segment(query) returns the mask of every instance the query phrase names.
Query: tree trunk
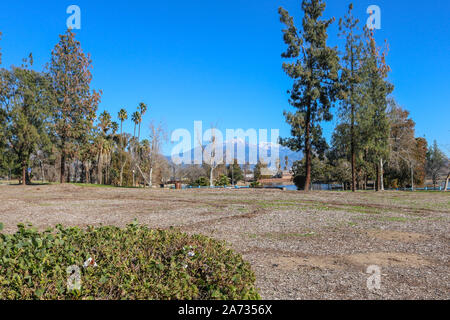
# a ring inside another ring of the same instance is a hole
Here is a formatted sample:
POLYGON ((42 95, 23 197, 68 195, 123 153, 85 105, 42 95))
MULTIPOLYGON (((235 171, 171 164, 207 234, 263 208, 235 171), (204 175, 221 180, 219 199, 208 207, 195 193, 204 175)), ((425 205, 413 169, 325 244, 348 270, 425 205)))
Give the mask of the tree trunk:
POLYGON ((126 162, 123 162, 121 167, 120 174, 120 186, 123 186, 123 171, 124 167, 126 164, 126 162))
POLYGON ((102 155, 102 149, 101 147, 100 152, 98 156, 98 169, 97 167, 98 174, 97 172, 98 178, 98 184, 102 184, 102 160, 103 162, 102 155))
POLYGON ((449 173, 446 179, 445 185, 444 192, 447 192, 448 187, 450 178, 450 173, 449 173))
POLYGON ((213 170, 214 170, 212 165, 211 164, 210 173, 210 187, 214 186, 213 185, 213 170))
POLYGON ((308 191, 310 190, 311 178, 311 151, 310 130, 310 112, 309 107, 307 113, 306 118, 305 139, 305 173, 306 171, 305 182, 304 191, 308 191))
POLYGON ((122 188, 123 184, 123 168, 124 166, 123 161, 124 163, 123 156, 124 151, 123 140, 123 131, 122 129, 123 125, 123 121, 121 118, 120 133, 120 154, 119 152, 121 164, 120 179, 120 185, 122 188))
POLYGON ((376 191, 378 192, 380 189, 380 173, 379 164, 377 164, 375 165, 376 173, 375 190, 376 191))
MULTIPOLYGON (((356 160, 355 139, 355 134, 354 130, 355 126, 355 105, 353 102, 354 91, 354 87, 352 83, 351 88, 351 101, 352 99, 351 106, 351 161, 352 179, 351 186, 352 192, 356 192, 356 160)), ((351 48, 351 76, 354 77, 354 66, 355 68, 354 53, 353 48, 351 48)))
POLYGON ((139 143, 140 139, 140 132, 141 122, 139 122, 138 135, 138 140, 137 140, 139 143))
POLYGON ((26 185, 26 166, 24 165, 22 165, 22 185, 26 186, 24 185, 26 185))
POLYGON ((354 130, 354 117, 355 107, 352 103, 351 110, 351 138, 351 159, 352 179, 352 192, 356 192, 356 158, 354 130))
POLYGON ((64 152, 63 151, 61 155, 60 166, 60 182, 61 184, 65 183, 65 166, 66 156, 64 152))
POLYGON ((86 161, 85 166, 85 183, 89 183, 89 171, 90 173, 89 163, 90 162, 86 161))
POLYGON ((153 171, 153 167, 150 167, 149 180, 149 186, 151 189, 152 185, 152 179, 153 171))
POLYGON ((41 173, 42 178, 41 176, 42 183, 44 183, 45 179, 44 175, 44 171, 42 161, 40 161, 41 173))
POLYGON ((414 169, 412 164, 410 165, 411 167, 411 190, 414 191, 414 169))
POLYGON ((383 191, 384 191, 384 172, 383 167, 384 167, 383 163, 383 159, 381 157, 380 162, 380 190, 383 191))
POLYGON ((71 182, 71 164, 69 164, 69 166, 67 168, 67 178, 66 182, 69 183, 71 182))

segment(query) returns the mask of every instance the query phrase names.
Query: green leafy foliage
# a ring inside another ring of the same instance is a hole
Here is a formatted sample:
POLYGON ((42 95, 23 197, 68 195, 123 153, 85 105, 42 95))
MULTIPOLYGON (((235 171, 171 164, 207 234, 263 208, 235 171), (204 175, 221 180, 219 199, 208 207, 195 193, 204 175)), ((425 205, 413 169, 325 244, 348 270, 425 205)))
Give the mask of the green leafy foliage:
POLYGON ((243 261, 242 257, 227 248, 226 244, 200 235, 191 236, 174 230, 151 230, 135 222, 124 229, 113 227, 88 227, 85 231, 76 227, 68 228, 58 225, 55 230, 50 229, 41 233, 30 226, 19 225, 16 234, 0 234, 0 299, 260 299, 254 285, 255 278, 248 263, 243 261), (67 286, 67 270, 68 266, 79 266, 81 281, 81 290, 69 290, 67 286), (91 257, 97 265, 84 268, 83 265, 91 257))
POLYGON ((215 180, 214 185, 217 186, 226 186, 230 185, 230 179, 225 175, 221 175, 215 180))
POLYGON ((295 112, 284 112, 286 121, 291 127, 291 138, 280 138, 280 143, 294 151, 303 151, 305 156, 305 190, 309 190, 311 179, 311 163, 313 154, 321 155, 326 151, 327 145, 322 133, 321 121, 331 121, 332 117, 331 109, 337 96, 339 61, 337 50, 327 45, 328 29, 335 19, 321 20, 326 4, 321 0, 302 0, 302 9, 304 13, 301 30, 295 26, 293 17, 284 8, 279 8, 280 21, 284 24, 283 39, 288 48, 281 56, 288 60, 283 64, 283 68, 287 75, 294 80, 293 88, 289 91, 290 97, 289 102, 291 106, 295 108, 295 112))
POLYGON ((91 89, 92 73, 91 75, 92 63, 90 56, 83 52, 80 42, 76 40, 75 35, 71 30, 67 30, 65 34, 61 35, 59 43, 55 46, 52 52, 51 60, 47 67, 56 101, 56 106, 53 110, 53 120, 55 128, 55 133, 54 142, 61 154, 60 161, 60 183, 65 182, 66 166, 66 161, 81 156, 82 148, 89 139, 89 136, 93 129, 93 122, 96 117, 97 108, 100 101, 101 93, 91 89))
POLYGON ((209 179, 206 177, 203 176, 201 177, 190 184, 190 186, 194 187, 205 186, 209 186, 209 179))

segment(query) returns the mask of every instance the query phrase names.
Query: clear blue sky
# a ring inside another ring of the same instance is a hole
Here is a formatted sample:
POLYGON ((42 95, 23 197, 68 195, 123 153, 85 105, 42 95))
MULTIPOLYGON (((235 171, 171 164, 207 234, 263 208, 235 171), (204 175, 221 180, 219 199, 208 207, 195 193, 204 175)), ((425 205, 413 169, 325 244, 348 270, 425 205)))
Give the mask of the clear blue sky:
MULTIPOLYGON (((93 88, 104 90, 99 112, 109 110, 115 118, 120 107, 126 107, 131 114, 142 100, 151 107, 144 118, 144 129, 151 119, 164 121, 169 131, 179 128, 193 129, 193 120, 203 120, 204 124, 217 123, 220 128, 279 128, 282 136, 289 135, 289 128, 285 123, 282 111, 289 108, 286 91, 291 87, 291 80, 282 72, 280 55, 284 48, 277 8, 283 5, 301 23, 301 0, 229 0, 105 1, 101 0, 43 1, 18 0, 0 2, 0 31, 4 32, 0 45, 3 55, 3 67, 20 64, 22 58, 33 52, 36 69, 42 68, 49 59, 51 50, 58 41, 58 35, 65 32, 67 16, 66 9, 71 4, 79 5, 82 13, 82 29, 76 32, 84 50, 93 56, 93 88)), ((388 61, 393 71, 389 77, 395 86, 394 96, 400 104, 409 110, 416 123, 416 135, 426 137, 430 142, 435 139, 450 154, 449 110, 450 98, 450 36, 450 2, 446 0, 419 1, 415 0, 357 0, 355 4, 355 13, 363 22, 367 20, 366 8, 373 3, 381 7, 383 28, 375 33, 379 43, 387 39, 390 45, 388 61)), ((326 16, 339 18, 345 14, 349 1, 327 0, 326 16)), ((330 44, 338 45, 337 22, 330 30, 330 44)), ((335 121, 325 126, 325 133, 328 141, 335 121)), ((132 132, 131 121, 126 126, 127 131, 132 132)))

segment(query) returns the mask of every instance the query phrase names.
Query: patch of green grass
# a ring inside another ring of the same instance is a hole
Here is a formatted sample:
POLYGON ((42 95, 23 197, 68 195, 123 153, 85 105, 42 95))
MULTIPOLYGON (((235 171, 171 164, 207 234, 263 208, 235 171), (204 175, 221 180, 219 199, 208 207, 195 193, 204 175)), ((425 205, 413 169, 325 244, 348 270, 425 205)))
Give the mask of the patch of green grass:
POLYGON ((360 206, 359 205, 355 206, 350 206, 352 205, 344 207, 346 208, 343 209, 350 212, 358 213, 375 214, 380 214, 381 212, 381 210, 377 208, 360 206))
POLYGON ((95 184, 79 183, 70 183, 73 185, 81 187, 90 187, 107 188, 113 188, 116 187, 111 185, 95 184))

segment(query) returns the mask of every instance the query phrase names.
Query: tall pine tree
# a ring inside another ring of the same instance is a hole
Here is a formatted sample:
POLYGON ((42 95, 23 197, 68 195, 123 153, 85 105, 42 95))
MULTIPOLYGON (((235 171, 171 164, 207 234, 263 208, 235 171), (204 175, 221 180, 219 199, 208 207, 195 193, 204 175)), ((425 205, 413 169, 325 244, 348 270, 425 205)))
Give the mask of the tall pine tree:
POLYGON ((295 113, 289 112, 284 112, 287 122, 291 127, 291 138, 280 139, 281 144, 288 147, 294 151, 304 150, 305 165, 304 190, 309 191, 311 182, 311 165, 313 153, 323 154, 327 146, 322 134, 321 121, 331 121, 332 117, 330 109, 335 100, 339 66, 339 60, 336 49, 327 46, 327 29, 335 19, 321 20, 326 4, 321 0, 302 0, 302 9, 304 13, 302 30, 298 30, 294 24, 293 19, 285 9, 279 8, 280 20, 287 27, 283 30, 284 40, 288 47, 281 57, 291 60, 283 64, 283 69, 294 81, 293 87, 290 93, 290 104, 297 109, 295 113))
POLYGON ((80 149, 80 142, 86 141, 85 137, 92 129, 101 92, 91 91, 90 87, 90 83, 92 79, 91 70, 92 66, 90 56, 83 53, 80 43, 75 38, 75 34, 69 29, 65 34, 61 35, 59 42, 52 51, 51 61, 48 67, 57 101, 54 111, 54 121, 56 136, 56 143, 60 152, 60 182, 64 184, 66 172, 66 161, 71 159, 77 155, 80 149))
POLYGON ((359 20, 354 17, 352 13, 353 8, 353 4, 350 4, 348 12, 344 19, 340 19, 339 23, 340 35, 346 40, 345 47, 345 51, 341 60, 341 78, 340 80, 341 88, 340 92, 342 101, 341 106, 341 117, 345 123, 349 124, 350 144, 350 158, 352 173, 352 180, 351 187, 353 192, 356 191, 356 159, 359 148, 356 118, 360 106, 362 102, 361 95, 362 97, 361 84, 363 79, 361 75, 363 45, 361 36, 358 32, 358 26, 359 20))
MULTIPOLYGON (((6 125, 6 118, 7 114, 5 104, 4 106, 5 98, 4 100, 5 92, 5 88, 3 82, 3 76, 0 75, 0 174, 2 174, 2 169, 4 169, 4 150, 6 147, 5 131, 6 125)), ((0 72, 2 74, 7 71, 2 69, 0 72)), ((0 66, 1 64, 1 47, 0 49, 0 66)), ((1 39, 2 34, 0 31, 0 41, 1 39)))
POLYGON ((389 143, 390 129, 389 120, 387 115, 388 97, 393 90, 393 85, 386 80, 391 68, 386 63, 387 47, 385 52, 377 47, 372 31, 365 29, 365 44, 363 52, 363 62, 362 71, 363 83, 362 88, 364 93, 363 106, 357 120, 360 124, 360 136, 362 140, 361 146, 365 149, 368 158, 374 165, 376 172, 376 178, 375 189, 378 191, 384 189, 383 184, 383 166, 389 156, 389 143))

